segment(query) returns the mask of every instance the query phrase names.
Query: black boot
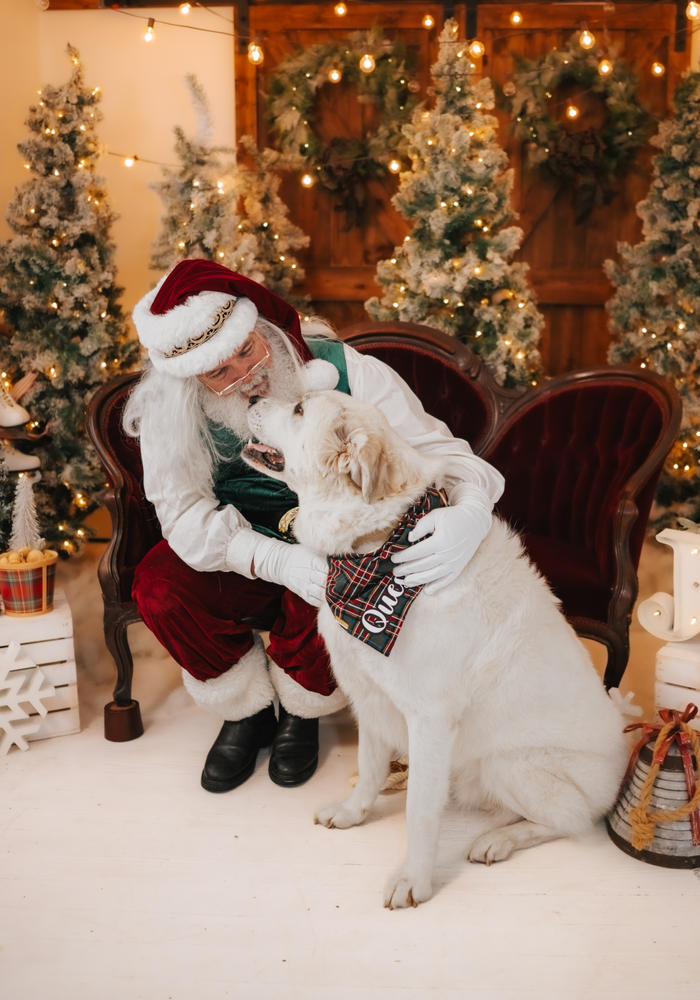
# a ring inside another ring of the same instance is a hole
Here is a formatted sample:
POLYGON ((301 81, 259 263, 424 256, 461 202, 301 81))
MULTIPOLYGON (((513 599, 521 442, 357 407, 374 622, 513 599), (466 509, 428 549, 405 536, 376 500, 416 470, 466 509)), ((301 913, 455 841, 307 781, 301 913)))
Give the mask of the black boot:
POLYGON ((308 719, 289 714, 280 704, 279 722, 276 736, 273 743, 269 764, 269 775, 272 781, 279 785, 288 787, 302 784, 312 776, 317 767, 319 743, 318 736, 318 718, 308 719))
POLYGON ((236 722, 225 721, 207 756, 201 778, 202 787, 211 792, 225 792, 231 790, 244 782, 254 771, 258 749, 269 745, 274 737, 277 723, 273 705, 271 704, 254 715, 236 722))

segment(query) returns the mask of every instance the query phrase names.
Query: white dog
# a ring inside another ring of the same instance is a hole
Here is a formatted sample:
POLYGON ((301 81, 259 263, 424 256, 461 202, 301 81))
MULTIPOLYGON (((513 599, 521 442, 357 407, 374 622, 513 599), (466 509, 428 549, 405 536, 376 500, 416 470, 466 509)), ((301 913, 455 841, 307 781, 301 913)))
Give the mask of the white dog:
MULTIPOLYGON (((344 829, 362 822, 386 779, 393 753, 409 753, 406 859, 386 884, 385 905, 391 908, 417 904, 429 898, 441 816, 450 792, 464 806, 499 811, 499 822, 468 847, 468 859, 488 863, 506 858, 515 850, 563 836, 581 834, 606 813, 614 802, 627 757, 622 719, 549 588, 526 557, 519 539, 495 517, 491 530, 456 582, 433 595, 420 591, 409 609, 389 657, 361 641, 340 624, 327 604, 319 610, 318 626, 330 653, 334 675, 351 702, 358 724, 358 782, 348 798, 318 810, 315 822, 344 829)), ((336 391, 311 394, 295 406, 264 398, 250 409, 249 425, 260 443, 249 444, 243 452, 249 463, 286 482, 300 497, 294 532, 301 543, 324 555, 374 551, 386 540, 405 512, 433 483, 440 486, 440 469, 435 460, 417 452, 394 433, 379 410, 336 391)), ((401 587, 390 590, 390 605, 401 587)))

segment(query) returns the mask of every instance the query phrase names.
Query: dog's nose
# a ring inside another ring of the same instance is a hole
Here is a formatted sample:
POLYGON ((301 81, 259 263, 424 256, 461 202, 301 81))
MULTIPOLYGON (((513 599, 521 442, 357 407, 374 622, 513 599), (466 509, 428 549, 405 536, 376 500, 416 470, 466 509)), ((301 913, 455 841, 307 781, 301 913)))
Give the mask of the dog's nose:
POLYGON ((252 395, 249 399, 248 406, 251 407, 261 400, 262 397, 258 395, 252 395))

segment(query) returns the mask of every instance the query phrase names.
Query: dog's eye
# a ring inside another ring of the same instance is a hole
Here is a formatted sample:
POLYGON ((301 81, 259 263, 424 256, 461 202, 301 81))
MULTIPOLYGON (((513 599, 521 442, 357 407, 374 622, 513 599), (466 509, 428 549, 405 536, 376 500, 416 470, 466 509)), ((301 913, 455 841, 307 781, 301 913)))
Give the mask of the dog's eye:
POLYGON ((302 402, 298 402, 294 408, 293 412, 296 416, 297 415, 303 416, 304 412, 303 406, 302 402))

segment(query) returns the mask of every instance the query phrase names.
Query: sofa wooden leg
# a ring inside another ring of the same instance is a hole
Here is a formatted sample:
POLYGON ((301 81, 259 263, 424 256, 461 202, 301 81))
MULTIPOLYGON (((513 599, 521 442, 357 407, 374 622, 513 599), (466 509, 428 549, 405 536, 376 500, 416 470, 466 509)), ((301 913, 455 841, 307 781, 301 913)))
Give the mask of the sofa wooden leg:
POLYGON ((142 735, 144 730, 138 701, 132 700, 123 704, 113 701, 104 706, 104 734, 107 741, 123 742, 135 739, 142 735))

